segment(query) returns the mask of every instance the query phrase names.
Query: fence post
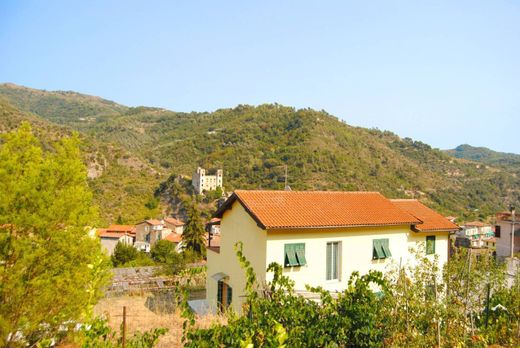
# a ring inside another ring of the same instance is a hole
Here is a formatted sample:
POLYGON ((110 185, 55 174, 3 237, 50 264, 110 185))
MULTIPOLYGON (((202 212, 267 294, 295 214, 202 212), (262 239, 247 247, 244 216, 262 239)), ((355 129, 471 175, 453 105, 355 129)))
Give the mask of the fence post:
POLYGON ((126 306, 123 306, 123 315, 122 332, 122 348, 125 348, 126 346, 126 306))

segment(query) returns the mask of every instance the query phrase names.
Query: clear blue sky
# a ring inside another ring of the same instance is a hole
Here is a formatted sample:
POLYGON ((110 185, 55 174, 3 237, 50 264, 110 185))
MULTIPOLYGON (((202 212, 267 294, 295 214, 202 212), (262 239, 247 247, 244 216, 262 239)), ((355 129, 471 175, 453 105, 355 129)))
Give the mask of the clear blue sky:
POLYGON ((157 106, 179 111, 206 111, 243 104, 279 103, 292 106, 324 109, 353 125, 391 130, 404 137, 408 136, 441 148, 450 148, 462 143, 489 147, 497 150, 520 153, 520 2, 515 0, 425 1, 195 1, 37 1, 1 0, 0 5, 0 82, 11 82, 31 87, 52 90, 72 90, 104 97, 123 104, 157 106))

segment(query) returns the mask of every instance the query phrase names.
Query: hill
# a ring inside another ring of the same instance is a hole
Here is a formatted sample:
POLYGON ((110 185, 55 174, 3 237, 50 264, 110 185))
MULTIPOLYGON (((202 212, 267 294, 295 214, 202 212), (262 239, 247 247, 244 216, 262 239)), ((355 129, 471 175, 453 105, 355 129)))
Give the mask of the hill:
POLYGON ((61 124, 66 124, 72 121, 87 122, 98 116, 104 115, 119 114, 129 108, 98 97, 90 96, 70 91, 46 91, 24 87, 9 83, 0 84, 0 95, 9 101, 11 105, 25 111, 34 113, 53 122, 61 124))
MULTIPOLYGON (((444 213, 470 218, 484 218, 520 199, 520 179, 502 166, 484 166, 476 162, 455 158, 426 144, 408 138, 402 139, 391 132, 349 126, 326 112, 309 109, 296 109, 276 104, 255 106, 241 105, 234 108, 198 113, 181 113, 150 107, 122 108, 111 114, 98 114, 85 121, 78 120, 82 115, 79 111, 72 117, 62 117, 61 122, 104 144, 115 144, 137 158, 170 174, 189 176, 197 165, 209 168, 223 168, 226 191, 238 188, 260 188, 283 189, 284 168, 287 164, 289 185, 295 190, 378 190, 390 198, 415 197, 444 213)), ((53 109, 54 98, 48 99, 44 91, 38 97, 46 100, 41 102, 53 109)), ((59 103, 66 111, 68 99, 66 95, 59 103)), ((72 104, 79 97, 75 95, 70 99, 72 104)), ((44 113, 35 108, 34 112, 40 115, 44 113)))
POLYGON ((499 166, 509 166, 518 167, 517 170, 520 170, 520 155, 511 153, 497 152, 485 147, 474 147, 468 144, 458 145, 455 149, 447 150, 446 149, 446 153, 457 158, 460 158, 483 163, 488 165, 499 166))
MULTIPOLYGON (((161 180, 161 174, 147 163, 134 156, 115 144, 99 142, 87 135, 81 134, 83 160, 88 169, 89 183, 94 193, 94 200, 100 208, 101 222, 103 224, 114 222, 120 217, 125 222, 131 223, 158 214, 161 208, 156 201, 154 194, 155 189, 161 180)), ((33 132, 44 145, 61 137, 70 135, 72 131, 70 128, 50 123, 38 116, 19 110, 0 97, 0 133, 5 133, 18 127, 24 120, 32 124, 33 132)))

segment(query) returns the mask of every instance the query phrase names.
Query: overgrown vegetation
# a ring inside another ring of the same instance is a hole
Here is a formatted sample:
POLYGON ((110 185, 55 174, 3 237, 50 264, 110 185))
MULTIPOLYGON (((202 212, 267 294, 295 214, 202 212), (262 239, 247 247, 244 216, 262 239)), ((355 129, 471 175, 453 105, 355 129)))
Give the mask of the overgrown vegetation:
POLYGON ((97 223, 97 211, 92 203, 92 195, 88 187, 85 167, 80 160, 79 140, 77 135, 54 142, 49 142, 45 148, 32 133, 28 123, 23 123, 19 130, 3 135, 0 141, 0 337, 0 347, 33 346, 38 343, 60 338, 73 328, 77 322, 90 317, 93 305, 101 295, 100 290, 109 277, 108 262, 101 252, 99 241, 89 236, 89 227, 97 223))
POLYGON ((184 342, 187 347, 356 347, 412 347, 437 346, 458 347, 462 346, 483 347, 494 344, 516 348, 520 343, 520 279, 518 273, 513 287, 508 287, 504 278, 504 267, 496 264, 490 254, 477 257, 462 250, 451 260, 441 273, 436 260, 427 259, 422 251, 418 251, 419 263, 416 267, 405 267, 396 269, 385 274, 373 271, 365 275, 352 274, 345 290, 335 296, 320 288, 307 288, 320 296, 320 301, 310 300, 294 292, 293 282, 282 273, 282 267, 274 262, 267 270, 273 274, 273 279, 264 287, 256 283, 255 273, 238 243, 237 255, 247 275, 246 295, 243 317, 228 311, 228 325, 214 324, 210 329, 195 329, 193 314, 185 309, 185 323, 184 342))
MULTIPOLYGON (((144 219, 157 216, 164 207, 160 204, 155 204, 154 191, 162 179, 162 175, 146 162, 131 154, 111 142, 100 142, 97 138, 82 134, 78 137, 81 139, 80 147, 81 153, 80 157, 87 168, 89 175, 88 185, 93 192, 94 203, 100 207, 100 213, 101 225, 118 222, 132 224, 144 219)), ((0 134, 15 130, 25 121, 31 124, 35 135, 41 143, 44 149, 52 148, 52 142, 56 141, 63 137, 71 136, 72 132, 70 128, 53 124, 37 116, 20 111, 10 105, 0 97, 0 134)))

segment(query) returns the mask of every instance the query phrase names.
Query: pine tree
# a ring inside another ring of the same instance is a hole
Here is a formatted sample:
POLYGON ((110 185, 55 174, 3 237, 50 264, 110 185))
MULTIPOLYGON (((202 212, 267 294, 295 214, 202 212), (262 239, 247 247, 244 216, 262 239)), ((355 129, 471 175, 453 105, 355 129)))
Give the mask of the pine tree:
POLYGON ((185 228, 182 235, 183 243, 186 249, 192 251, 200 256, 205 256, 206 252, 206 248, 205 243, 206 243, 204 226, 201 220, 200 213, 197 208, 195 199, 194 198, 188 203, 187 214, 188 215, 185 228))
POLYGON ((103 256, 98 239, 89 237, 89 229, 97 220, 97 213, 92 204, 92 195, 87 185, 86 169, 80 159, 79 140, 77 134, 53 143, 45 150, 33 134, 29 123, 25 123, 16 131, 2 136, 0 143, 0 346, 19 346, 21 342, 15 342, 21 335, 31 347, 45 339, 56 337, 63 327, 85 318, 91 311, 93 305, 100 295, 100 288, 108 277, 108 260, 103 256))

